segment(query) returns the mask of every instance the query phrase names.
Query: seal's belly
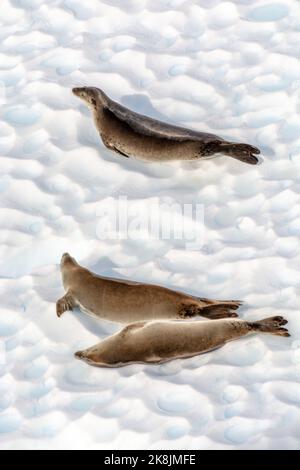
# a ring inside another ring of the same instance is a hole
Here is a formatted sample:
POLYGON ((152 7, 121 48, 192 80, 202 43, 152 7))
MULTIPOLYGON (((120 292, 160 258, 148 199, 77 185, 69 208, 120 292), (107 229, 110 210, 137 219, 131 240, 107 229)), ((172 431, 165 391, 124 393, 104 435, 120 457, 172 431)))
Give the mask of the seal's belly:
POLYGON ((155 319, 176 318, 178 311, 176 304, 169 299, 160 299, 154 300, 150 295, 144 294, 139 294, 138 288, 135 292, 128 292, 122 295, 115 294, 106 296, 102 315, 117 322, 130 323, 138 321, 147 321, 155 319))
POLYGON ((189 141, 178 141, 170 139, 149 136, 136 132, 129 126, 121 121, 114 119, 109 115, 109 117, 105 117, 98 128, 100 127, 100 135, 105 145, 112 150, 129 157, 149 161, 190 160, 198 159, 201 155, 201 142, 189 141))
POLYGON ((89 283, 83 288, 78 289, 76 298, 78 306, 84 313, 101 318, 123 323, 130 323, 136 321, 157 319, 158 318, 177 318, 179 309, 181 296, 179 294, 160 289, 155 286, 150 286, 141 284, 133 285, 115 281, 105 281, 101 280, 98 285, 94 282, 89 283))
POLYGON ((117 150, 125 154, 129 157, 151 162, 156 161, 189 160, 194 160, 200 158, 199 150, 199 146, 193 142, 179 142, 166 139, 153 138, 146 136, 136 135, 130 141, 127 137, 124 139, 120 138, 114 145, 117 150))

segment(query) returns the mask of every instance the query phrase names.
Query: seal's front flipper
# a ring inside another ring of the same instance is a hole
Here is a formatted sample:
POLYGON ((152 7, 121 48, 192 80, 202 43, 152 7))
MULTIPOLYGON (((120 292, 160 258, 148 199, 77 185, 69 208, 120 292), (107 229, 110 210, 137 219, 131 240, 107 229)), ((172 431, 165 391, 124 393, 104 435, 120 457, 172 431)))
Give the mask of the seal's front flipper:
POLYGON ((281 336, 289 337, 291 335, 290 334, 286 328, 283 328, 283 325, 287 324, 287 320, 285 319, 281 316, 272 316, 274 317, 269 317, 259 321, 252 322, 248 322, 248 323, 250 327, 253 331, 258 332, 268 333, 281 336))
POLYGON ((123 152, 118 149, 114 146, 115 147, 110 148, 112 149, 117 153, 127 158, 129 158, 129 156, 123 152))
POLYGON ((58 317, 60 317, 65 311, 72 310, 76 305, 74 300, 71 294, 70 293, 66 293, 63 297, 56 302, 56 312, 58 317))
POLYGON ((255 155, 260 154, 260 150, 253 146, 246 144, 241 143, 223 142, 219 142, 219 150, 222 154, 227 155, 238 160, 252 165, 256 165, 259 161, 255 155))

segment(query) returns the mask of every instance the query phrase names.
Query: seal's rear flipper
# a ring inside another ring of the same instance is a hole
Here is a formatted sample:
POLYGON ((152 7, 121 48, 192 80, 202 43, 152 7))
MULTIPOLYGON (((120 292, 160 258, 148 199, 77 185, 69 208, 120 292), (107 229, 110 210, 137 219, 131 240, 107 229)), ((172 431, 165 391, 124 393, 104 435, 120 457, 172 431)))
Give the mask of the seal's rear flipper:
POLYGON ((238 314, 234 311, 239 308, 242 303, 241 301, 210 301, 207 299, 198 299, 204 301, 211 302, 211 305, 204 306, 200 306, 196 304, 183 304, 180 310, 179 315, 180 319, 188 319, 198 315, 212 320, 217 319, 238 317, 238 314))
POLYGON ((255 155, 260 154, 260 150, 253 146, 246 144, 240 143, 224 142, 220 142, 218 147, 218 151, 222 153, 238 160, 252 165, 256 165, 259 161, 255 155))
POLYGON ((249 325, 253 331, 261 332, 266 333, 282 336, 288 337, 291 335, 290 334, 287 329, 282 327, 283 325, 287 324, 287 320, 285 319, 281 316, 272 316, 274 317, 269 317, 261 320, 253 322, 249 322, 249 325))
POLYGON ((226 301, 223 303, 224 302, 217 303, 214 305, 209 305, 203 308, 198 314, 206 318, 211 319, 231 318, 238 317, 238 314, 234 311, 238 309, 242 302, 238 301, 226 301))

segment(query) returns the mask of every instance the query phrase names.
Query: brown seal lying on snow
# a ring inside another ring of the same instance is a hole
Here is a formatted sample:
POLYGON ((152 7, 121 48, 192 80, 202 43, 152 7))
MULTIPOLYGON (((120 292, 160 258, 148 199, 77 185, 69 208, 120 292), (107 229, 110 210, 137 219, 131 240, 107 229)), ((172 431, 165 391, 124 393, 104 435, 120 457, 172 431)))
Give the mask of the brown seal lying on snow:
POLYGON ((193 322, 175 321, 167 321, 139 322, 127 326, 117 333, 109 337, 98 344, 83 351, 77 351, 74 355, 92 365, 107 367, 118 367, 133 363, 141 363, 154 364, 166 362, 174 359, 191 357, 223 346, 226 342, 231 341, 252 333, 268 333, 281 336, 290 336, 287 329, 282 327, 288 322, 281 316, 275 316, 258 321, 249 321, 238 319, 227 319, 211 321, 197 321, 193 322))
POLYGON ((61 259, 61 271, 63 283, 66 293, 56 304, 57 315, 61 316, 65 311, 78 307, 84 312, 99 318, 122 323, 130 323, 143 320, 147 321, 159 319, 184 319, 199 315, 211 319, 217 319, 227 317, 237 317, 236 311, 242 302, 233 300, 225 301, 212 300, 197 297, 179 292, 160 286, 123 280, 104 277, 95 274, 80 265, 66 252, 61 259))
POLYGON ((145 161, 158 162, 180 160, 199 160, 220 153, 249 164, 255 164, 259 162, 255 155, 260 153, 259 148, 243 143, 229 142, 214 134, 197 131, 165 123, 134 112, 112 100, 100 89, 93 87, 81 87, 72 89, 74 94, 86 102, 92 110, 95 124, 106 147, 125 157, 133 157, 145 161))

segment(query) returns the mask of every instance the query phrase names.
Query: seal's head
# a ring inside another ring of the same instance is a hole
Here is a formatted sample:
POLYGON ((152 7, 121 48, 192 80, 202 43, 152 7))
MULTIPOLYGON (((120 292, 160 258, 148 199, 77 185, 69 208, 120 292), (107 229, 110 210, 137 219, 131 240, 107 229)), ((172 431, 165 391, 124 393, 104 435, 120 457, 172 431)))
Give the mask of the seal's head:
POLYGON ((72 89, 73 94, 81 99, 94 109, 97 107, 98 99, 99 101, 99 96, 101 96, 101 90, 98 89, 94 87, 77 87, 72 89))
POLYGON ((97 352, 97 345, 95 346, 82 351, 78 351, 74 353, 75 357, 91 365, 100 365, 99 362, 99 352, 97 352))
POLYGON ((62 256, 60 264, 61 268, 72 265, 77 265, 77 263, 75 259, 68 253, 64 253, 62 256))
POLYGON ((64 253, 62 256, 60 264, 60 269, 62 277, 63 284, 65 288, 65 290, 68 290, 68 286, 74 270, 78 269, 79 266, 75 259, 68 253, 64 253))

